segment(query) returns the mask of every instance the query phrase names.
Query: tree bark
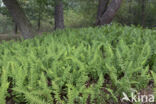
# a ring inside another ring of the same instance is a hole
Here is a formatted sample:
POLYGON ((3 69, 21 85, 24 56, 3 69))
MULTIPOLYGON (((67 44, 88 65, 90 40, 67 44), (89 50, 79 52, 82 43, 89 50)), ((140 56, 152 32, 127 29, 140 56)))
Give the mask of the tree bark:
POLYGON ((145 0, 142 0, 141 3, 141 24, 144 28, 145 18, 145 4, 146 4, 145 0))
MULTIPOLYGON (((99 21, 97 25, 101 25, 110 24, 114 17, 116 13, 120 7, 120 6, 122 2, 122 0, 112 0, 110 4, 109 5, 107 4, 108 5, 106 10, 105 11, 99 19, 98 21, 99 21)), ((104 1, 106 0, 102 0, 104 1)))
POLYGON ((18 33, 18 29, 17 24, 15 24, 14 29, 14 33, 17 34, 18 33))
POLYGON ((107 9, 107 8, 109 1, 110 0, 99 0, 98 8, 97 15, 97 19, 96 24, 98 25, 100 23, 100 19, 103 14, 104 14, 107 9))
POLYGON ((38 28, 38 33, 40 31, 41 23, 41 12, 39 10, 38 19, 38 24, 37 22, 38 28))
POLYGON ((24 12, 17 1, 18 0, 3 0, 4 3, 8 9, 9 12, 13 19, 17 25, 21 33, 24 38, 25 39, 34 37, 33 36, 33 30, 31 25, 24 12))
POLYGON ((55 0, 55 29, 63 29, 64 27, 64 17, 63 8, 63 4, 62 0, 55 0))
MULTIPOLYGON (((129 7, 129 11, 130 15, 133 15, 132 4, 132 0, 129 0, 128 3, 129 7)), ((129 23, 130 25, 133 24, 133 18, 131 17, 129 17, 130 22, 129 23)))
POLYGON ((39 5, 38 12, 38 19, 37 24, 38 28, 37 29, 39 33, 41 26, 42 13, 42 9, 43 9, 41 5, 41 2, 39 2, 38 5, 39 5))

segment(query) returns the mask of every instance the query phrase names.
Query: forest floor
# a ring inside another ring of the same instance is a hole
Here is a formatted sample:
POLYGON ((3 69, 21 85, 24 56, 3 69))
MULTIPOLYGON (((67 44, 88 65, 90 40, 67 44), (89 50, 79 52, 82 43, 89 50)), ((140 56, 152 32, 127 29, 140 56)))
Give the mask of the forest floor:
POLYGON ((20 35, 12 35, 4 34, 0 34, 0 41, 4 40, 8 41, 9 40, 13 40, 11 39, 16 40, 20 38, 20 35))
MULTIPOLYGON (((21 34, 17 33, 19 34, 10 33, 6 34, 8 33, 4 34, 1 34, 0 32, 0 41, 5 40, 5 41, 14 40, 19 40, 21 38, 21 34)), ((43 34, 43 32, 37 32, 39 33, 35 33, 39 35, 43 34)))
POLYGON ((20 38, 20 35, 14 35, 4 34, 0 34, 0 41, 4 40, 9 41, 7 40, 11 40, 14 39, 12 40, 16 39, 15 40, 20 38))

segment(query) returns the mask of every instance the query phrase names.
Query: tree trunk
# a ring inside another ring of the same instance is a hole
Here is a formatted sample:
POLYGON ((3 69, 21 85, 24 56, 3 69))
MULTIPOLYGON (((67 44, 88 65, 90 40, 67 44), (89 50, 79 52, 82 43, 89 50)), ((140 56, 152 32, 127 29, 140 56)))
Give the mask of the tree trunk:
POLYGON ((41 23, 42 11, 41 1, 40 3, 39 1, 38 6, 39 4, 38 13, 38 21, 37 23, 38 29, 37 28, 38 32, 40 31, 41 23))
POLYGON ((108 5, 106 10, 105 11, 99 19, 98 21, 99 21, 97 25, 101 25, 110 24, 112 21, 116 13, 120 7, 120 6, 122 2, 122 0, 112 0, 110 4, 108 5))
POLYGON ((4 3, 8 9, 9 12, 13 19, 17 25, 20 31, 24 38, 25 39, 34 37, 33 36, 33 30, 31 25, 29 21, 25 15, 25 14, 19 4, 16 0, 3 0, 4 3))
POLYGON ((128 2, 129 8, 129 12, 131 16, 130 18, 129 16, 129 23, 130 25, 133 24, 133 17, 132 19, 133 13, 132 7, 133 3, 132 5, 132 0, 129 0, 128 2))
POLYGON ((110 0, 99 0, 98 8, 97 15, 97 19, 96 24, 97 26, 100 22, 100 19, 103 14, 104 14, 107 9, 107 8, 109 1, 110 0))
POLYGON ((38 27, 38 33, 40 31, 41 23, 41 12, 39 10, 38 19, 38 25, 37 23, 38 27))
POLYGON ((55 0, 55 29, 63 29, 64 27, 64 17, 63 8, 63 4, 62 0, 55 0))
POLYGON ((142 0, 141 3, 141 24, 144 28, 145 18, 145 4, 146 4, 145 0, 142 0))
POLYGON ((17 24, 15 24, 14 29, 14 33, 17 34, 18 33, 18 29, 17 24))

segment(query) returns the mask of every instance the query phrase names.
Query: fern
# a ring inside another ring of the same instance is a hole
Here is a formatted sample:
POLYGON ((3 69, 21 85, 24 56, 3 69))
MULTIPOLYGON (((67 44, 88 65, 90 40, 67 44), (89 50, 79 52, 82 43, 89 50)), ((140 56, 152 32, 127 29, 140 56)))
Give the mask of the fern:
POLYGON ((0 89, 0 100, 1 104, 6 104, 7 91, 9 87, 8 77, 7 72, 8 71, 3 69, 2 72, 0 83, 1 84, 0 89))
POLYGON ((46 35, 29 40, 3 42, 0 46, 0 102, 4 104, 6 103, 5 98, 12 96, 15 103, 41 104, 72 104, 76 103, 80 104, 91 103, 91 104, 98 103, 108 103, 112 102, 113 97, 113 103, 118 103, 121 96, 122 92, 130 93, 131 89, 137 90, 139 91, 143 89, 147 88, 148 84, 150 80, 155 80, 155 71, 156 63, 155 59, 156 49, 156 44, 155 40, 156 38, 155 31, 146 29, 144 30, 140 28, 132 26, 121 26, 118 24, 113 24, 112 26, 108 26, 92 28, 93 27, 78 29, 70 29, 60 30, 56 31, 51 34, 47 33, 46 35), (13 91, 9 93, 6 91, 9 89, 13 89, 13 91))

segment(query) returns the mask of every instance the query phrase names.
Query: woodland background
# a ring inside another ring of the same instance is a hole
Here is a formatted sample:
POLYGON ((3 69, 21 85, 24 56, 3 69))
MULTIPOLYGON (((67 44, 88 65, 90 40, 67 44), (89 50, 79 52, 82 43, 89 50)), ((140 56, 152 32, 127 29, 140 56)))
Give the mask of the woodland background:
MULTIPOLYGON (((151 28, 156 26, 156 1, 154 0, 123 0, 120 8, 113 20, 113 22, 116 22, 125 25, 133 25, 146 27, 151 28)), ((96 24, 98 8, 99 4, 102 0, 65 0, 60 2, 63 7, 64 13, 64 26, 68 28, 74 28, 94 26, 96 24)), ((55 9, 56 5, 55 0, 18 0, 24 12, 30 21, 34 30, 41 32, 50 32, 54 30, 55 26, 55 9)), ((2 2, 2 0, 0 0, 0 34, 7 34, 12 35, 13 33, 17 34, 18 33, 18 29, 16 24, 11 17, 7 9, 2 2)))

